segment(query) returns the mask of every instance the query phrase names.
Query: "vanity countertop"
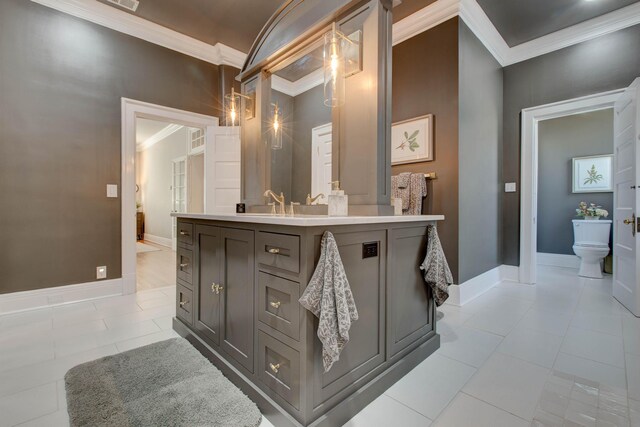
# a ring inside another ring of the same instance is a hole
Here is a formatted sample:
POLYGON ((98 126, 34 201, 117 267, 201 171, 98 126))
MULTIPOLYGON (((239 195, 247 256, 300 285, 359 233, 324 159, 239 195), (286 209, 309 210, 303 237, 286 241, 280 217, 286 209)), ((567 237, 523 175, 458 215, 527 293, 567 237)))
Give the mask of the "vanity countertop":
POLYGON ((332 217, 325 215, 311 215, 281 216, 269 214, 204 214, 172 213, 171 216, 183 218, 209 220, 252 223, 311 227, 316 226, 348 225, 363 224, 397 223, 416 222, 427 222, 444 220, 444 215, 414 215, 392 216, 356 216, 332 217))

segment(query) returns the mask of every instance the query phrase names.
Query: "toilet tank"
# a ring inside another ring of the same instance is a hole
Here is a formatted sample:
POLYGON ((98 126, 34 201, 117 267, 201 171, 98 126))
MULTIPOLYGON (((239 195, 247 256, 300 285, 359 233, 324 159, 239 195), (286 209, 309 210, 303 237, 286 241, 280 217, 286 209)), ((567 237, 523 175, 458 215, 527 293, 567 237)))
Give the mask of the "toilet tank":
POLYGON ((609 241, 610 231, 612 220, 572 220, 574 233, 574 244, 578 245, 583 244, 589 244, 608 245, 609 241))

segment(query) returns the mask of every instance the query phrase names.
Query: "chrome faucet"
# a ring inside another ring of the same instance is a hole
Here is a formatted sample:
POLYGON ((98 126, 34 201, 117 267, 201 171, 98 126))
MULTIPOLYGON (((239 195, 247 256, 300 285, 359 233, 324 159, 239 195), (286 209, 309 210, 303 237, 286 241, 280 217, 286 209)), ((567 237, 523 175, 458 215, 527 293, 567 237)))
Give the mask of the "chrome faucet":
POLYGON ((316 200, 320 198, 324 198, 326 196, 322 193, 319 193, 319 194, 312 198, 310 194, 307 195, 306 201, 306 205, 312 205, 316 200))
POLYGON ((283 193, 281 192, 279 196, 275 194, 272 190, 268 190, 264 192, 264 197, 269 197, 273 198, 273 200, 279 204, 279 215, 285 215, 285 197, 283 193))

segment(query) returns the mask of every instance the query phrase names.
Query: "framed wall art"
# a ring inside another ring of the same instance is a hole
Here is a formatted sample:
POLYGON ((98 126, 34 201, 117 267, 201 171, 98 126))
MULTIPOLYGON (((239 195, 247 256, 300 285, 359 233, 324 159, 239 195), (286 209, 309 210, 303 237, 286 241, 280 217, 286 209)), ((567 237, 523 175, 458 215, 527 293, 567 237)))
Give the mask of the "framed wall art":
POLYGON ((613 154, 602 155, 583 157, 576 157, 572 159, 572 193, 579 193, 606 192, 613 192, 613 154))
POLYGON ((433 114, 423 116, 395 123, 392 126, 391 136, 392 144, 392 165, 429 161, 434 160, 433 153, 433 114))

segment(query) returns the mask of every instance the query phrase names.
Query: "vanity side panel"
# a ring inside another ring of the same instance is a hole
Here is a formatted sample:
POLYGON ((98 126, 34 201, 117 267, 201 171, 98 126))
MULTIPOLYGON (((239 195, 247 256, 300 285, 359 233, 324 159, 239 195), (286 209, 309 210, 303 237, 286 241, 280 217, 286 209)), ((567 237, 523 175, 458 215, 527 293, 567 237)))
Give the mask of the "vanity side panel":
POLYGON ((387 351, 390 358, 411 344, 424 337, 435 329, 432 319, 431 293, 423 278, 422 272, 419 268, 423 261, 426 254, 427 230, 426 226, 406 228, 394 228, 389 231, 389 247, 387 293, 387 351))
MULTIPOLYGON (((340 355, 340 360, 334 364, 329 372, 325 373, 322 363, 322 346, 320 340, 314 336, 312 349, 313 365, 313 409, 322 413, 340 401, 339 393, 346 391, 346 395, 355 390, 357 381, 385 362, 385 319, 384 308, 386 268, 386 229, 357 231, 349 226, 331 229, 336 240, 360 318, 353 323, 349 332, 350 339, 340 355), (378 247, 377 256, 364 258, 362 245, 366 243, 375 243, 378 247)), ((320 245, 322 233, 314 235, 314 252, 316 260, 320 257, 320 245)), ((312 317, 314 334, 318 327, 318 319, 309 312, 312 317)))
POLYGON ((216 285, 220 284, 221 255, 220 238, 220 228, 215 226, 197 224, 195 228, 195 237, 196 247, 194 271, 196 279, 194 293, 196 298, 195 313, 195 328, 203 338, 216 346, 220 346, 220 317, 221 303, 219 291, 216 292, 216 285))

